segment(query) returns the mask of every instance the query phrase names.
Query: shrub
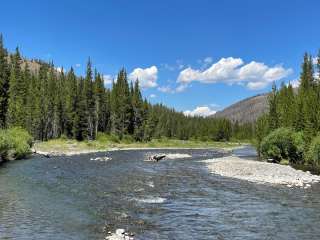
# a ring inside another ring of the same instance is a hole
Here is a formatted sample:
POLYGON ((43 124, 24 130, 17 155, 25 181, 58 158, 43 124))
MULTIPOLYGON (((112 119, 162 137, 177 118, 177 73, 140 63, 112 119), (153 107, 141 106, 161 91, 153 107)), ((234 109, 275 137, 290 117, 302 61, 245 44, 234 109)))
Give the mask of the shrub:
POLYGON ((297 156, 296 161, 297 162, 303 161, 305 153, 306 145, 304 138, 303 132, 294 132, 293 135, 293 139, 294 145, 296 148, 296 152, 297 156))
POLYGON ((133 137, 134 136, 128 135, 123 135, 122 140, 125 144, 129 144, 134 142, 135 141, 133 137))
POLYGON ((105 133, 98 132, 96 140, 99 142, 104 143, 112 142, 115 143, 120 143, 120 141, 119 137, 113 134, 109 135, 105 133))
POLYGON ((310 145, 309 149, 307 153, 307 161, 312 164, 318 166, 320 166, 320 135, 316 136, 318 137, 313 138, 313 139, 310 145))
POLYGON ((271 158, 278 162, 282 160, 287 160, 291 163, 296 163, 302 160, 303 151, 304 147, 303 135, 300 133, 294 133, 291 129, 285 128, 280 128, 275 130, 265 137, 262 141, 260 146, 262 157, 267 158, 271 158))
POLYGON ((24 158, 29 154, 31 153, 30 147, 31 149, 32 145, 32 138, 29 133, 25 130, 21 128, 15 127, 17 128, 13 128, 5 130, 0 130, 0 153, 2 158, 6 160, 16 159, 20 159, 24 158))

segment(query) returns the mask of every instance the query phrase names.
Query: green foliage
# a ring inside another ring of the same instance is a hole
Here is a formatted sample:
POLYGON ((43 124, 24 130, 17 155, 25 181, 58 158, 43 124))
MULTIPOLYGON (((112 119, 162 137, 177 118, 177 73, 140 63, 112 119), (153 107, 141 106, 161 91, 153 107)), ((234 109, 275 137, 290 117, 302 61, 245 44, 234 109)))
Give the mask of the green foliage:
POLYGON ((297 162, 302 162, 304 159, 307 145, 305 139, 303 132, 294 132, 292 136, 293 138, 293 143, 296 149, 296 151, 297 159, 296 157, 297 162))
POLYGON ((120 139, 117 135, 111 134, 107 134, 99 132, 97 135, 97 141, 103 143, 103 142, 105 143, 109 142, 114 143, 120 143, 120 139))
POLYGON ((307 161, 311 164, 315 165, 316 166, 320 166, 320 135, 319 135, 314 138, 313 139, 310 145, 309 149, 307 153, 307 161))
POLYGON ((253 126, 249 124, 233 126, 230 120, 198 117, 190 117, 160 104, 151 105, 147 100, 143 99, 138 78, 129 83, 127 74, 124 68, 119 71, 117 78, 113 83, 111 89, 105 88, 103 76, 97 70, 93 70, 92 64, 89 58, 87 65, 85 77, 77 77, 72 68, 68 71, 58 70, 52 62, 48 63, 38 60, 28 61, 21 56, 18 47, 14 54, 9 54, 3 45, 2 37, 0 35, 0 128, 20 126, 24 128, 37 140, 46 141, 50 139, 66 138, 87 141, 91 144, 92 140, 105 138, 98 133, 106 134, 108 141, 115 142, 124 141, 129 143, 133 141, 144 142, 162 138, 185 140, 189 139, 215 141, 227 141, 234 136, 238 139, 247 139, 253 136, 253 126))
POLYGON ((320 130, 320 51, 319 51, 316 65, 318 73, 314 74, 314 65, 312 56, 306 53, 303 58, 303 62, 301 66, 300 85, 298 89, 294 89, 291 85, 282 84, 280 90, 276 89, 275 84, 269 98, 269 111, 267 115, 260 118, 256 124, 256 130, 257 148, 259 153, 261 152, 264 157, 271 157, 278 161, 286 158, 290 163, 295 162, 302 162, 305 158, 310 162, 317 162, 318 138, 314 138, 320 130), (271 131, 273 131, 266 137, 264 136, 271 131), (287 129, 293 129, 294 131, 287 129))
POLYGON ((285 128, 280 128, 275 130, 268 135, 262 140, 261 145, 261 151, 262 157, 267 158, 271 158, 278 162, 282 160, 289 160, 290 163, 296 163, 302 161, 301 148, 303 149, 304 144, 302 139, 304 138, 299 134, 295 134, 291 129, 285 128))
POLYGON ((0 153, 2 158, 6 160, 19 159, 25 158, 27 155, 31 153, 30 149, 32 145, 32 138, 29 133, 21 128, 17 127, 5 130, 0 130, 0 153))
POLYGON ((257 151, 259 156, 261 155, 261 143, 265 136, 267 136, 269 132, 269 128, 268 115, 265 114, 258 118, 258 119, 256 123, 255 130, 256 140, 255 138, 256 142, 257 151))

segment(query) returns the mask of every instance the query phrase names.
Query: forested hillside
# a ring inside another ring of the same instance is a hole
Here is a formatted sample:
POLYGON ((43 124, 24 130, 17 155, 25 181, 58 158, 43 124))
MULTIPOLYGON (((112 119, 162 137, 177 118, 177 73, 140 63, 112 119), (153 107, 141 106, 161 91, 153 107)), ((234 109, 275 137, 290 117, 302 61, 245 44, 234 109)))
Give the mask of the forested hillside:
POLYGON ((1 35, 0 43, 0 128, 20 127, 24 128, 37 140, 47 140, 63 136, 79 140, 94 140, 99 132, 116 135, 121 138, 130 137, 138 141, 146 141, 156 138, 164 137, 181 139, 222 140, 228 140, 234 135, 242 136, 247 134, 240 134, 242 129, 239 125, 235 128, 229 120, 185 116, 181 113, 160 104, 152 105, 142 96, 138 79, 133 82, 128 82, 126 70, 122 68, 110 89, 105 87, 102 74, 93 68, 89 58, 85 77, 75 75, 73 68, 67 71, 57 71, 53 63, 48 63, 38 60, 24 61, 18 48, 11 54, 5 49, 1 35))
POLYGON ((282 84, 279 91, 274 84, 272 92, 269 97, 269 112, 259 118, 256 125, 256 135, 258 142, 258 148, 264 157, 270 157, 279 161, 285 159, 293 163, 302 162, 308 162, 320 166, 320 75, 320 51, 316 59, 309 54, 305 54, 302 65, 300 80, 300 87, 296 90, 290 85, 282 84))
POLYGON ((268 111, 268 97, 269 93, 265 93, 242 100, 214 114, 212 117, 217 118, 224 118, 228 119, 233 122, 237 122, 241 124, 249 123, 253 123, 262 115, 268 111))

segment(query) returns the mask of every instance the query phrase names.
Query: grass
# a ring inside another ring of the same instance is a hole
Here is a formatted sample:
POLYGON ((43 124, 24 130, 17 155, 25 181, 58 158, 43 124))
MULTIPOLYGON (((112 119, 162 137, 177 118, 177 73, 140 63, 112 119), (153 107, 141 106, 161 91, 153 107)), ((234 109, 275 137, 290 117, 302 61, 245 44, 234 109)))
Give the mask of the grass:
POLYGON ((0 154, 1 160, 10 160, 21 159, 27 157, 31 152, 32 141, 32 137, 28 134, 29 133, 21 128, 11 128, 9 129, 1 129, 0 132, 0 154))
POLYGON ((40 142, 36 143, 34 147, 36 151, 45 152, 67 153, 74 152, 99 151, 109 150, 115 148, 123 149, 124 148, 232 148, 236 147, 241 146, 241 143, 235 142, 220 142, 206 141, 188 140, 166 139, 167 138, 159 139, 155 139, 151 141, 147 142, 137 142, 133 141, 130 137, 126 137, 121 140, 114 136, 106 135, 98 135, 97 140, 91 141, 85 141, 79 142, 75 140, 63 139, 58 139, 50 140, 46 142, 40 142))

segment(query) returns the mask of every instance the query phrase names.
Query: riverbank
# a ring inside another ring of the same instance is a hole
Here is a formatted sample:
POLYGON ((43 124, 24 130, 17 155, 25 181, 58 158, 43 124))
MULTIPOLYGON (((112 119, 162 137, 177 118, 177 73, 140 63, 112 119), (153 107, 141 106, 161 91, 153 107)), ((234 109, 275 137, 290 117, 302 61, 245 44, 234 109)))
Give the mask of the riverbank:
POLYGON ((155 149, 206 149, 215 148, 223 150, 231 150, 235 148, 242 147, 243 145, 242 143, 232 142, 217 142, 209 141, 205 142, 201 141, 195 141, 187 140, 189 141, 170 139, 161 139, 153 140, 149 142, 123 142, 101 141, 97 140, 93 141, 87 141, 79 142, 74 140, 58 139, 50 140, 46 142, 39 142, 35 143, 32 150, 37 153, 40 154, 55 156, 59 156, 63 155, 68 156, 91 153, 96 152, 100 152, 120 150, 133 150, 140 149, 142 150, 155 149))
POLYGON ((269 184, 284 185, 290 187, 297 187, 310 188, 312 183, 320 182, 320 176, 313 175, 309 172, 305 172, 301 170, 297 170, 289 166, 271 163, 250 160, 241 158, 234 156, 230 156, 226 157, 206 160, 204 161, 207 165, 208 168, 211 173, 220 175, 225 177, 229 177, 256 183, 269 184))

